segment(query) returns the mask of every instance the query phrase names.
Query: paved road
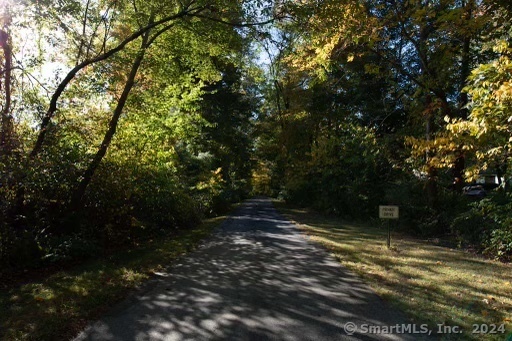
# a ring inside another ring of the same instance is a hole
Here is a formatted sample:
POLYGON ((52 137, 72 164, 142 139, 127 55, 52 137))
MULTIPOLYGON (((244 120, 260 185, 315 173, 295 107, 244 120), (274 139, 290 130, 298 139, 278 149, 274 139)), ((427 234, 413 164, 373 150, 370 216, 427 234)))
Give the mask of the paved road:
POLYGON ((277 213, 268 199, 258 198, 245 202, 219 229, 216 234, 201 247, 172 267, 157 281, 144 291, 123 303, 79 335, 76 340, 308 340, 345 340, 418 339, 409 335, 381 335, 357 333, 348 337, 343 328, 349 321, 361 326, 365 324, 382 326, 409 323, 400 312, 393 310, 355 276, 342 267, 325 251, 307 241, 294 225, 277 213))

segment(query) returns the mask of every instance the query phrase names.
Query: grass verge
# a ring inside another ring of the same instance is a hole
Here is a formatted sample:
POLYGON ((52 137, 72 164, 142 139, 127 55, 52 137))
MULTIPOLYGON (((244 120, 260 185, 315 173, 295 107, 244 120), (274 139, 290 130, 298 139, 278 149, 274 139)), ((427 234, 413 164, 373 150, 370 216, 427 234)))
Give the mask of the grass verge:
POLYGON ((106 259, 99 259, 79 266, 73 269, 56 273, 43 280, 22 285, 16 288, 0 293, 0 340, 66 340, 72 338, 92 320, 96 319, 110 307, 124 298, 134 289, 163 269, 180 256, 192 250, 220 224, 227 216, 223 216, 204 221, 199 227, 181 232, 173 237, 157 241, 149 241, 136 249, 120 252, 106 259))
POLYGON ((392 248, 387 250, 386 243, 387 229, 361 224, 348 223, 334 217, 328 217, 304 210, 290 208, 276 201, 276 206, 281 213, 294 222, 308 235, 310 239, 323 245, 334 255, 339 262, 362 277, 378 295, 404 311, 418 324, 428 323, 435 332, 441 326, 460 326, 462 334, 443 334, 441 339, 474 340, 512 340, 512 264, 505 264, 484 259, 466 252, 433 245, 423 241, 392 234, 392 248), (493 326, 499 327, 504 324, 506 331, 489 334, 493 326), (485 331, 487 327, 487 333, 472 333, 476 331, 485 331))

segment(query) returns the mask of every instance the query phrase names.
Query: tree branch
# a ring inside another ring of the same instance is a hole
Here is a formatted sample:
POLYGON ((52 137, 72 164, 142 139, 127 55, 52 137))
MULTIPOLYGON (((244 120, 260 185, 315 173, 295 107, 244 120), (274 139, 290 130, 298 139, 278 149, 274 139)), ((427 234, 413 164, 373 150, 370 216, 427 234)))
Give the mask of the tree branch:
POLYGON ((124 49, 126 45, 135 40, 150 30, 158 26, 185 16, 192 12, 200 12, 202 8, 187 8, 189 9, 184 9, 177 13, 154 22, 138 30, 126 38, 118 45, 110 50, 91 59, 86 60, 79 64, 69 71, 65 78, 60 83, 52 96, 47 112, 42 120, 38 136, 35 144, 29 156, 33 158, 38 155, 42 148, 48 127, 57 110, 57 102, 69 83, 73 80, 77 73, 86 67, 109 58, 118 52, 124 49))
POLYGON ((259 22, 238 23, 234 22, 227 21, 220 19, 200 14, 196 14, 192 13, 191 14, 187 14, 187 16, 197 17, 226 25, 234 27, 248 27, 259 26, 269 24, 275 22, 277 18, 273 18, 265 21, 259 22))

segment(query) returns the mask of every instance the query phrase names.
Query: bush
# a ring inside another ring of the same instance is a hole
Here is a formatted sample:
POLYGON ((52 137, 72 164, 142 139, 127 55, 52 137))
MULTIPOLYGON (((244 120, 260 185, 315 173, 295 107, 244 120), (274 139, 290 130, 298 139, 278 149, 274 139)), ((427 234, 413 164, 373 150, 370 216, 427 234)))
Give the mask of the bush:
POLYGON ((425 194, 425 181, 414 177, 408 177, 403 175, 401 181, 388 185, 386 191, 386 201, 400 206, 400 225, 401 229, 407 232, 425 237, 441 236, 451 232, 450 227, 454 218, 467 211, 469 201, 465 197, 458 193, 438 186, 438 203, 437 207, 431 207, 425 194))
POLYGON ((70 236, 56 237, 44 241, 46 245, 45 250, 45 254, 42 258, 43 261, 51 263, 60 262, 64 262, 80 260, 96 257, 101 251, 101 247, 96 242, 87 239, 79 235, 74 235, 70 236))
POLYGON ((512 199, 511 195, 504 195, 496 194, 492 196, 471 204, 471 209, 455 218, 451 226, 452 230, 458 237, 461 243, 469 243, 476 246, 485 254, 498 260, 506 261, 512 259, 512 218, 510 215, 512 208, 512 199))
POLYGON ((458 238, 461 243, 469 243, 473 245, 481 245, 484 239, 484 235, 488 234, 489 231, 499 228, 491 218, 489 214, 495 209, 495 204, 489 197, 480 201, 470 204, 470 210, 462 213, 454 219, 451 225, 451 230, 458 238))
POLYGON ((348 124, 335 135, 321 137, 311 146, 311 150, 304 157, 300 157, 294 160, 283 180, 285 186, 286 200, 292 203, 307 206, 312 206, 319 211, 357 218, 364 218, 375 216, 383 195, 383 186, 384 180, 391 171, 391 167, 385 156, 378 151, 379 147, 373 131, 352 124, 348 124))
POLYGON ((11 233, 9 236, 4 230, 0 235, 0 246, 2 250, 0 265, 5 269, 13 268, 20 269, 31 267, 38 266, 42 252, 34 237, 33 233, 28 231, 18 231, 18 233, 11 233))
POLYGON ((484 253, 502 261, 512 261, 512 229, 510 226, 505 228, 492 230, 487 238, 484 243, 485 248, 484 253))

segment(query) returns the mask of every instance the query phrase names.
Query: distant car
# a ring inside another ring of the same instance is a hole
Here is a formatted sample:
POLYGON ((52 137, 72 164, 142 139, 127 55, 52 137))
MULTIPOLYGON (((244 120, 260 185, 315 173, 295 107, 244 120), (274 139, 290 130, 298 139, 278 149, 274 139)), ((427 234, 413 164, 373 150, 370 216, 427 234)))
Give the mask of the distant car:
POLYGON ((476 198, 482 198, 486 196, 487 194, 485 190, 482 185, 471 185, 463 188, 463 194, 469 197, 476 198))

